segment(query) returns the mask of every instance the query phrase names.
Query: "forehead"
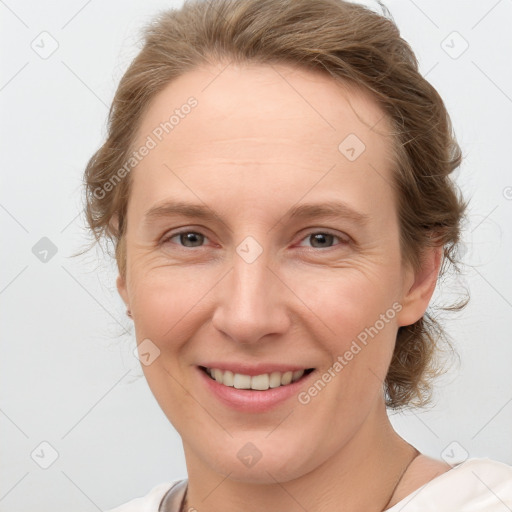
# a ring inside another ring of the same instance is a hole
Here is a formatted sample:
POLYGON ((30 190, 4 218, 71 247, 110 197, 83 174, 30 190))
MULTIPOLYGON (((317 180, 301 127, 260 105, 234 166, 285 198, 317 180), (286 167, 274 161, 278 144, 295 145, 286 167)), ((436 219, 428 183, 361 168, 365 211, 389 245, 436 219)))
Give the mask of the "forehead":
POLYGON ((188 135, 192 127, 196 136, 204 135, 221 137, 224 133, 251 136, 272 133, 283 136, 278 131, 282 123, 275 125, 275 121, 289 121, 288 127, 295 136, 313 137, 316 142, 325 137, 326 143, 339 141, 348 127, 358 131, 357 135, 371 143, 379 142, 371 134, 382 135, 389 133, 389 127, 383 111, 369 92, 348 82, 336 81, 327 74, 284 65, 244 64, 227 63, 200 67, 185 73, 168 84, 152 101, 142 121, 138 134, 139 138, 151 133, 162 123, 169 121, 173 113, 182 114, 171 122, 172 129, 163 135, 168 145, 179 151, 180 137, 188 135), (183 109, 192 96, 198 104, 192 108, 190 114, 175 112, 183 109), (203 121, 209 118, 216 121, 215 125, 205 125, 203 121))
MULTIPOLYGON (((133 171, 134 187, 143 186, 147 197, 157 201, 164 192, 160 184, 169 174, 169 167, 183 176, 201 172, 203 180, 228 180, 234 185, 272 180, 285 186, 301 173, 311 173, 314 180, 336 165, 336 177, 358 175, 358 184, 364 177, 367 190, 371 187, 370 179, 379 188, 389 173, 392 145, 388 120, 380 106, 368 92, 345 83, 339 83, 325 74, 283 65, 271 65, 225 63, 201 67, 188 72, 171 82, 153 99, 142 120, 134 146, 138 148, 151 139, 151 149, 133 171)), ((353 186, 357 183, 353 180, 346 186, 353 186)))

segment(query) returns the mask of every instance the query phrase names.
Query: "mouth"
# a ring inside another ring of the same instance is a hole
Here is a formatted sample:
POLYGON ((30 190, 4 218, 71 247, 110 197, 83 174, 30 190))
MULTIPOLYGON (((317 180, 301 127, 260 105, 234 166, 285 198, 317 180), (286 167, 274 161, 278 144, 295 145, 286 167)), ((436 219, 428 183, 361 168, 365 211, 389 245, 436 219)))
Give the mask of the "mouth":
POLYGON ((266 391, 270 389, 285 387, 302 379, 314 371, 314 368, 303 369, 283 372, 275 371, 268 373, 264 373, 257 375, 250 375, 232 372, 228 370, 224 370, 199 366, 200 370, 207 374, 209 378, 224 386, 242 390, 266 391))

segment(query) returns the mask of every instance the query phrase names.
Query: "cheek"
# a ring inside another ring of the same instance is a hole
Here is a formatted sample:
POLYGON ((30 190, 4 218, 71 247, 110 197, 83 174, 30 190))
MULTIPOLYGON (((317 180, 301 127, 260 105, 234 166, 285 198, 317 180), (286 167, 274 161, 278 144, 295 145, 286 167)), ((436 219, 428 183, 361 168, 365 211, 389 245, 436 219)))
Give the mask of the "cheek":
MULTIPOLYGON (((356 336, 363 330, 373 324, 392 307, 396 297, 396 292, 393 285, 393 278, 390 272, 362 272, 354 269, 339 269, 329 273, 323 272, 295 274, 289 273, 287 280, 296 295, 305 305, 304 312, 309 316, 316 317, 335 335, 346 341, 347 338, 356 336), (380 277, 381 273, 386 277, 380 277)), ((394 316, 394 309, 387 317, 394 316)))
POLYGON ((150 333, 158 339, 171 336, 173 332, 181 332, 189 319, 195 316, 208 301, 207 292, 212 289, 219 280, 218 273, 213 269, 180 268, 161 267, 148 270, 136 269, 132 274, 132 288, 129 294, 133 297, 132 306, 136 325, 142 336, 146 336, 150 333))
POLYGON ((371 402, 381 388, 393 353, 397 330, 395 318, 402 305, 395 301, 396 296, 392 285, 393 273, 388 271, 386 278, 379 279, 380 272, 372 274, 345 269, 336 271, 329 276, 315 279, 311 275, 306 279, 296 279, 292 287, 304 301, 310 311, 303 308, 309 325, 320 326, 313 331, 314 343, 329 356, 331 367, 323 369, 325 378, 330 380, 330 375, 336 375, 336 384, 330 387, 333 401, 338 402, 341 411, 349 409, 356 403, 362 404, 371 402), (343 393, 339 394, 334 389, 344 389, 343 393), (338 363, 335 368, 331 365, 338 363))
POLYGON ((211 279, 202 272, 198 272, 193 269, 181 269, 162 266, 144 269, 142 265, 138 268, 132 268, 131 279, 132 308, 137 342, 141 343, 148 338, 157 347, 152 349, 159 355, 148 365, 141 365, 149 387, 171 423, 180 431, 180 425, 186 424, 186 418, 195 407, 186 391, 191 388, 188 378, 186 361, 187 342, 193 337, 199 323, 204 321, 204 317, 198 318, 207 302, 206 292, 215 281, 210 272, 211 279))

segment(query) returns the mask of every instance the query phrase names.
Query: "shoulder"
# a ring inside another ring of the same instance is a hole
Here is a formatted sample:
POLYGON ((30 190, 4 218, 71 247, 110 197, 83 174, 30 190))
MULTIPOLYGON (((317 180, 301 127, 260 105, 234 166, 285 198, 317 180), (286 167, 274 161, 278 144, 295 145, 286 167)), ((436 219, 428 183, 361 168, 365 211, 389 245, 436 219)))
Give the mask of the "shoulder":
POLYGON ((182 480, 177 480, 165 483, 161 483, 155 486, 144 496, 135 498, 121 505, 111 509, 106 510, 105 512, 158 512, 161 501, 170 489, 180 482, 182 480))
POLYGON ((470 511, 478 511, 495 512, 512 507, 512 466, 487 458, 471 458, 462 463, 452 467, 429 457, 422 456, 408 481, 408 489, 410 493, 396 502, 386 512, 417 512, 431 509, 434 505, 437 512, 470 511))

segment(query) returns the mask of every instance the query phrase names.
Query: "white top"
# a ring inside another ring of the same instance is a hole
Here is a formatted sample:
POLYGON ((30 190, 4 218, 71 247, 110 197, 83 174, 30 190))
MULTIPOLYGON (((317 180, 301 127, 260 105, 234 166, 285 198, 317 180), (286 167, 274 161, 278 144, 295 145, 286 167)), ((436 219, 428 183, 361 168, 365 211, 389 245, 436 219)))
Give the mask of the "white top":
MULTIPOLYGON (((512 509, 512 466, 486 458, 470 458, 430 481, 422 486, 392 507, 385 512, 505 512, 512 509)), ((146 496, 133 499, 125 504, 105 512, 158 512, 160 503, 169 489, 180 480, 176 480, 155 486, 146 496)))

